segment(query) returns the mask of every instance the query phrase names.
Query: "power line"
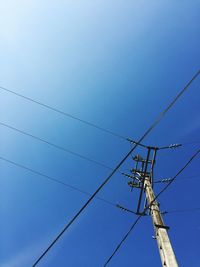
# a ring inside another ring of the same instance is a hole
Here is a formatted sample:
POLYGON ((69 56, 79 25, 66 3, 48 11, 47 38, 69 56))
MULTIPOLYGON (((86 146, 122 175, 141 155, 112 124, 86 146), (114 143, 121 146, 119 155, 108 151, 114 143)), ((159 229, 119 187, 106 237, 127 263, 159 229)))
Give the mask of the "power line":
MULTIPOLYGON (((187 145, 200 144, 200 142, 196 142, 198 141, 194 142, 189 142, 178 144, 180 143, 171 143, 170 145, 166 146, 156 147, 158 146, 151 146, 140 143, 138 143, 138 146, 145 148, 153 147, 157 148, 157 150, 173 149, 174 149, 187 145)), ((130 139, 132 138, 127 138, 126 140, 131 144, 136 144, 137 142, 137 141, 130 139)))
POLYGON ((192 208, 188 209, 180 209, 168 211, 163 212, 164 216, 166 214, 176 213, 180 213, 193 212, 199 212, 200 210, 200 208, 192 208))
MULTIPOLYGON (((83 190, 79 189, 79 188, 69 184, 62 181, 62 179, 57 178, 50 176, 28 167, 23 165, 16 162, 0 156, 0 160, 1 160, 8 163, 18 167, 35 174, 39 176, 43 177, 53 182, 60 184, 67 187, 71 189, 79 192, 88 196, 91 196, 92 194, 83 190)), ((99 200, 100 200, 110 205, 115 206, 117 205, 108 200, 106 200, 102 198, 98 197, 95 198, 99 200)))
MULTIPOLYGON (((95 160, 83 155, 68 149, 61 146, 55 144, 42 138, 36 136, 32 134, 26 132, 20 129, 10 125, 6 123, 4 123, 0 121, 0 125, 4 127, 8 128, 15 131, 19 133, 27 136, 32 138, 36 140, 47 144, 55 148, 63 151, 73 155, 82 159, 90 162, 100 166, 104 168, 112 170, 113 168, 101 162, 95 160)), ((167 146, 164 148, 173 148, 176 146, 180 146, 182 145, 178 145, 174 144, 174 145, 167 146)), ((140 144, 132 140, 131 139, 131 143, 136 143, 141 146, 147 147, 147 146, 140 144)), ((163 149, 162 147, 158 149, 163 149)), ((130 140, 129 138, 129 140, 127 139, 129 142, 130 140)))
POLYGON ((138 143, 137 142, 129 138, 127 138, 127 141, 129 141, 131 145, 132 144, 137 144, 135 143, 139 144, 137 145, 147 149, 151 147, 153 147, 157 149, 158 150, 170 149, 174 149, 178 148, 182 146, 182 144, 176 144, 178 143, 174 144, 171 144, 167 146, 158 147, 156 146, 148 146, 144 144, 138 143))
POLYGON ((183 177, 182 177, 176 180, 176 182, 179 181, 186 180, 195 179, 200 177, 199 175, 193 175, 195 176, 183 177))
POLYGON ((95 164, 107 169, 111 170, 114 169, 106 165, 105 164, 90 158, 86 156, 82 155, 78 153, 63 147, 55 144, 46 140, 29 133, 26 132, 17 128, 2 122, 0 122, 0 125, 6 127, 19 133, 25 135, 34 139, 38 141, 42 142, 51 146, 55 148, 71 154, 75 156, 88 161, 95 164))
POLYGON ((200 144, 200 141, 195 141, 197 142, 193 141, 195 142, 189 142, 183 143, 183 145, 187 145, 200 144))
MULTIPOLYGON (((14 91, 5 87, 0 86, 0 89, 15 95, 29 101, 39 105, 55 112, 70 118, 78 121, 89 126, 97 129, 103 132, 114 136, 124 140, 129 140, 130 139, 115 132, 102 127, 95 124, 82 119, 69 113, 67 113, 59 109, 41 102, 34 99, 21 94, 14 91)), ((200 142, 187 142, 189 143, 185 143, 182 145, 199 144, 200 142)), ((199 73, 197 71, 197 77, 199 73)))
MULTIPOLYGON (((195 175, 193 176, 181 177, 178 179, 176 179, 176 182, 181 182, 183 180, 190 180, 195 178, 199 178, 200 176, 199 175, 195 175)), ((172 180, 174 178, 163 178, 159 180, 155 180, 154 183, 166 183, 172 180)))
POLYGON ((67 224, 51 243, 48 247, 36 261, 33 265, 33 267, 35 267, 60 238, 71 225, 88 205, 98 193, 108 182, 126 160, 132 153, 138 145, 137 144, 137 143, 141 143, 145 138, 157 125, 165 115, 172 107, 182 95, 189 87, 192 82, 197 78, 200 73, 200 69, 193 77, 180 92, 164 110, 158 117, 155 121, 147 130, 133 147, 118 164, 108 177, 105 180, 97 189, 93 194, 88 200, 76 214, 67 224))
MULTIPOLYGON (((200 211, 200 208, 191 208, 189 209, 181 209, 171 210, 167 211, 169 210, 163 211, 161 213, 162 215, 166 215, 174 213, 181 213, 192 212, 196 212, 200 211)), ((115 206, 125 212, 135 214, 133 215, 137 215, 137 213, 132 210, 125 208, 122 206, 118 204, 115 206)), ((147 213, 146 215, 148 215, 147 213)))
POLYGON ((0 90, 1 89, 12 94, 36 104, 48 109, 55 112, 65 116, 66 117, 67 117, 80 122, 84 124, 99 130, 103 132, 119 138, 125 140, 127 139, 123 136, 115 132, 102 127, 88 121, 82 119, 69 113, 67 113, 59 109, 41 102, 34 99, 21 94, 14 91, 10 89, 0 86, 0 90))
POLYGON ((200 150, 199 148, 189 160, 179 171, 169 182, 163 189, 159 192, 154 200, 155 201, 163 192, 167 190, 167 189, 176 179, 184 170, 193 160, 200 152, 200 150))
POLYGON ((106 262, 103 266, 104 267, 106 267, 108 264, 112 259, 117 252, 120 248, 123 243, 125 242, 129 235, 135 227, 140 220, 141 220, 142 216, 143 215, 139 215, 136 219, 135 221, 129 230, 118 245, 116 247, 114 251, 111 256, 110 256, 106 262))
MULTIPOLYGON (((177 173, 165 187, 157 194, 151 203, 145 208, 143 213, 145 214, 145 213, 151 206, 154 201, 160 197, 160 195, 164 193, 168 188, 175 180, 188 166, 200 152, 200 150, 199 148, 187 162, 177 173)), ((112 254, 108 259, 104 265, 104 267, 106 267, 108 263, 109 263, 120 248, 123 243, 125 242, 129 235, 135 227, 141 218, 142 218, 143 214, 142 214, 137 217, 137 218, 127 233, 123 238, 119 244, 118 244, 116 248, 112 254)))

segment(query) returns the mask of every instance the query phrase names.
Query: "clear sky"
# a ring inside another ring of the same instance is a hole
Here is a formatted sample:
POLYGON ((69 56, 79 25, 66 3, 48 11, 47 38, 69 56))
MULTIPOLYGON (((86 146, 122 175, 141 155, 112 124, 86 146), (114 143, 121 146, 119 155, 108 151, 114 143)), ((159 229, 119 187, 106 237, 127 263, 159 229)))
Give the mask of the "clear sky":
MULTIPOLYGON (((0 85, 32 98, 127 137, 138 139, 173 98, 199 69, 200 26, 200 0, 175 0, 137 0, 76 0, 72 1, 28 0, 0 0, 0 85)), ((52 240, 87 200, 88 196, 8 163, 0 159, 0 267, 30 267, 52 240)), ((0 122, 7 124, 88 157, 114 168, 130 148, 130 143, 105 133, 4 91, 0 89, 0 122)), ((115 247, 133 223, 135 216, 129 213, 125 213, 116 207, 95 199, 41 262, 40 267, 101 267, 110 255, 115 247)), ((92 194, 111 171, 55 148, 0 125, 0 156, 58 179, 92 194)), ((173 176, 199 147, 200 113, 200 79, 199 77, 152 133, 146 138, 145 143, 151 145, 163 145, 194 142, 179 149, 160 152, 155 173, 156 178, 164 178, 173 176)), ((169 232, 180 267, 199 267, 200 212, 194 212, 170 213, 165 216, 165 223, 171 227, 169 232)), ((159 267, 161 265, 150 217, 144 217, 108 266, 114 267, 149 266, 159 267)), ((160 199, 161 209, 169 211, 194 208, 200 208, 199 188, 200 184, 199 167, 200 157, 198 157, 160 199)), ((98 195, 114 204, 119 203, 132 210, 136 209, 137 191, 130 192, 125 178, 117 173, 98 195)), ((128 172, 134 163, 129 159, 120 170, 128 172)), ((158 193, 162 186, 154 187, 158 193)), ((139 149, 134 153, 144 153, 139 149)))

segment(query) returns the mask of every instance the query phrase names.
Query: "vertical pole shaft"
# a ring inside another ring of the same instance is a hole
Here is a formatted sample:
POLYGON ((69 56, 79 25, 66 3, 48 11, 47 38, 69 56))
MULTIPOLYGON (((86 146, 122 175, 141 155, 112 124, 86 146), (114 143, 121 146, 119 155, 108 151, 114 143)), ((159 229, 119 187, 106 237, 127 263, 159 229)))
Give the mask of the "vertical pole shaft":
POLYGON ((168 235, 167 228, 164 224, 164 222, 161 214, 159 208, 159 206, 156 200, 154 200, 155 196, 153 191, 149 177, 146 177, 145 182, 145 187, 146 197, 149 205, 151 202, 151 214, 153 223, 158 246, 162 264, 163 267, 178 267, 178 264, 168 235))

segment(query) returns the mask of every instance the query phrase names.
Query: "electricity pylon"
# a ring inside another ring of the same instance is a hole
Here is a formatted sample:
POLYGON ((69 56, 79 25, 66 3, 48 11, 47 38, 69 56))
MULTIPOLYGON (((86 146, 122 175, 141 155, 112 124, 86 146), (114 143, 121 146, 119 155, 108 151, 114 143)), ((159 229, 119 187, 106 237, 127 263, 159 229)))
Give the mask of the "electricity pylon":
MULTIPOLYGON (((178 267, 178 265, 170 240, 168 234, 169 227, 165 225, 160 211, 159 204, 156 199, 153 189, 154 184, 153 177, 153 173, 157 152, 160 148, 152 147, 147 147, 147 155, 145 160, 139 154, 132 158, 135 162, 135 167, 131 170, 131 174, 123 174, 131 180, 127 183, 131 188, 131 192, 135 188, 140 189, 138 202, 137 209, 134 213, 138 215, 146 215, 148 211, 150 216, 151 214, 154 229, 155 233, 155 238, 157 242, 162 264, 163 267, 178 267), (141 210, 141 204, 144 198, 144 206, 141 210)), ((118 205, 118 207, 127 211, 131 211, 118 205)))

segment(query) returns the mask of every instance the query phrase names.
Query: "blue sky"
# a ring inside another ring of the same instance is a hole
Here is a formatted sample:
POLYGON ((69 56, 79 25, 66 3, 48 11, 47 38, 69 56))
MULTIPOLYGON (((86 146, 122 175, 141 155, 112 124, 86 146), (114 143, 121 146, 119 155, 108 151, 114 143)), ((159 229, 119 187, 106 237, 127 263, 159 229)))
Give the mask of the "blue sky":
MULTIPOLYGON (((157 116, 192 77, 199 68, 199 51, 200 43, 199 16, 200 2, 196 0, 192 1, 149 1, 145 0, 135 1, 102 1, 97 0, 91 1, 41 1, 9 0, 0 2, 0 85, 52 106, 127 137, 138 139, 157 116)), ((87 200, 87 196, 5 162, 1 160, 0 211, 1 219, 0 267, 24 267, 31 266, 44 249, 87 200)), ((2 122, 101 162, 113 168, 130 148, 130 144, 123 140, 102 132, 1 90, 0 92, 1 102, 0 113, 2 122)), ((95 199, 38 266, 45 267, 101 267, 134 221, 135 217, 101 201, 95 199)), ((56 178, 91 193, 96 189, 111 171, 56 149, 0 125, 1 156, 18 163, 56 178)), ((197 142, 196 144, 186 145, 179 149, 160 152, 155 171, 156 178, 173 176, 199 147, 200 111, 199 105, 200 93, 200 79, 198 78, 184 95, 151 134, 146 138, 145 143, 152 145, 167 145, 173 143, 197 142)), ((180 267, 196 267, 200 265, 198 243, 200 236, 200 212, 174 213, 165 216, 166 224, 172 228, 169 233, 180 267)), ((161 266, 155 240, 152 239, 153 232, 151 218, 145 216, 109 265, 114 267, 145 266, 150 262, 153 267, 161 266)), ((162 211, 192 208, 199 208, 199 157, 190 166, 160 199, 162 211), (197 178, 181 179, 193 176, 197 178)), ((126 179, 117 173, 106 187, 100 192, 98 196, 115 203, 119 203, 131 209, 136 207, 137 192, 130 192, 126 179)), ((132 167, 132 161, 128 160, 120 170, 127 171, 132 167)), ((159 192, 162 186, 156 186, 154 191, 159 192)), ((136 153, 144 153, 139 148, 136 153)))

